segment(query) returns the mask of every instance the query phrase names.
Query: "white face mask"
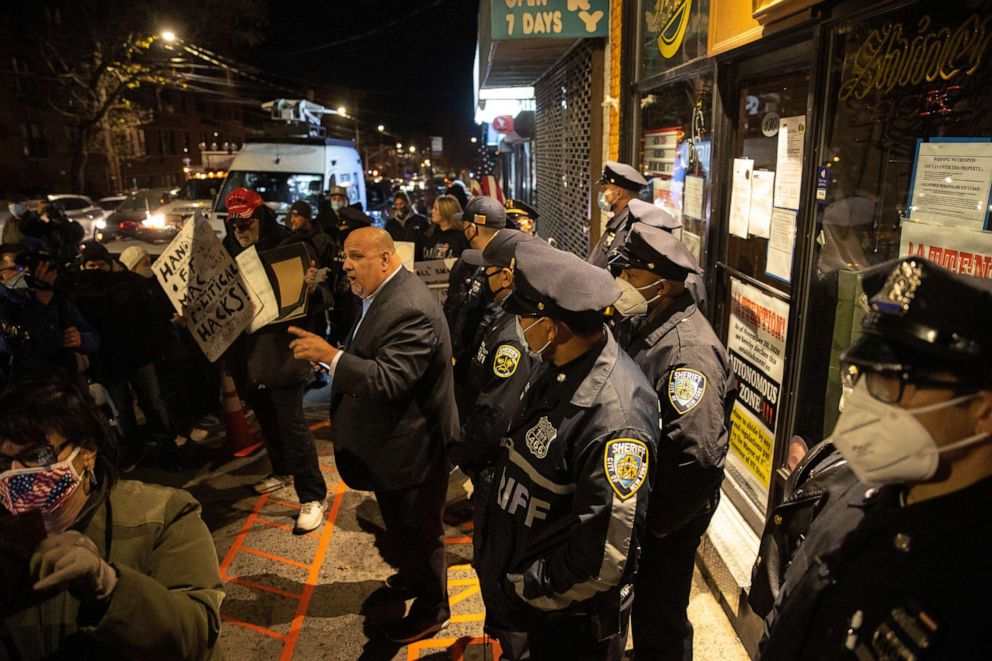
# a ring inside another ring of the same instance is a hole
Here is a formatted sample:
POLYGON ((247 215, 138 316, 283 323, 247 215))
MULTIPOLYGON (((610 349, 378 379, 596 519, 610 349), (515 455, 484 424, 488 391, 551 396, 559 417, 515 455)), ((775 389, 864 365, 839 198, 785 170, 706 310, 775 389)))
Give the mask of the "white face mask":
POLYGON ((527 341, 525 333, 539 323, 544 317, 537 319, 525 329, 521 326, 519 318, 515 318, 515 326, 516 334, 521 346, 525 347, 528 353, 533 359, 544 361, 543 352, 551 345, 551 338, 540 349, 536 350, 532 349, 527 341))
POLYGON ((20 217, 26 213, 27 209, 26 205, 22 203, 12 203, 8 205, 8 209, 11 214, 16 217, 20 217))
POLYGON ((930 405, 908 409, 882 402, 872 397, 862 379, 846 397, 844 410, 840 416, 832 437, 833 443, 845 458, 860 481, 877 484, 924 482, 933 477, 938 467, 940 454, 988 439, 988 434, 975 434, 939 448, 930 433, 917 419, 916 415, 951 407, 974 398, 976 394, 965 395, 930 405))
POLYGON ((645 315, 648 310, 648 305, 652 302, 656 300, 661 296, 660 292, 650 299, 645 299, 642 290, 658 286, 660 281, 637 288, 626 280, 617 276, 615 280, 621 291, 621 297, 613 304, 618 313, 625 317, 636 317, 645 315))

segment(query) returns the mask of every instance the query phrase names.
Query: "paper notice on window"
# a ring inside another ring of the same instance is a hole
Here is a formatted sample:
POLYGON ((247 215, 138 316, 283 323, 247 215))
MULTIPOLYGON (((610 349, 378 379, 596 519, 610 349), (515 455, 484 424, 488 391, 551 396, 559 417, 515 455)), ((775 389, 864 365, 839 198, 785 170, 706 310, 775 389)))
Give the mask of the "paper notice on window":
POLYGON ((804 144, 806 125, 805 115, 780 119, 780 129, 778 135, 776 176, 774 184, 774 206, 786 209, 798 210, 801 196, 801 187, 803 170, 804 144))
POLYGON ((753 167, 753 159, 739 158, 734 160, 732 186, 731 206, 730 211, 730 234, 746 239, 748 235, 748 227, 752 193, 751 178, 753 167))
POLYGON ((775 172, 763 170, 754 170, 752 174, 752 184, 751 203, 748 230, 751 235, 769 239, 769 233, 772 209, 773 188, 775 179, 775 172))
POLYGON ((913 182, 910 214, 913 221, 978 230, 987 229, 992 178, 992 142, 955 142, 928 142, 919 144, 913 182))
POLYGON ((790 210, 774 208, 771 215, 769 243, 766 258, 766 274, 786 282, 790 282, 795 243, 796 221, 796 213, 790 210))
POLYGON ((687 218, 699 220, 703 220, 703 199, 705 178, 690 175, 686 175, 684 185, 684 214, 687 218))

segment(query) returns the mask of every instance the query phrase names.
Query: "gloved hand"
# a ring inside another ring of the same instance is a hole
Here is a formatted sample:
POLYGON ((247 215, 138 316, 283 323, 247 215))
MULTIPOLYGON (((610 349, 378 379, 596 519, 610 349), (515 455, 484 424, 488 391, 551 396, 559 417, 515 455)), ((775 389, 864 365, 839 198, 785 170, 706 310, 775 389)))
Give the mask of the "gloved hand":
POLYGON ((68 531, 48 536, 37 547, 30 560, 30 572, 39 579, 33 587, 37 592, 55 588, 68 589, 71 595, 83 602, 101 602, 108 599, 116 586, 118 576, 116 570, 101 557, 95 544, 86 536, 76 531, 68 531))

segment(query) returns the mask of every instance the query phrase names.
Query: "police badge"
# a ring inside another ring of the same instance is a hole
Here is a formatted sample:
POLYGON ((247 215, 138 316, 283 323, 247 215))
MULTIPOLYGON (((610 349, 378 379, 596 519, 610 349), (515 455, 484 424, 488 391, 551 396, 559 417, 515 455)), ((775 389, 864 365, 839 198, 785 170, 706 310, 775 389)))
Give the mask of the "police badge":
POLYGON ((504 344, 498 347, 494 357, 493 366, 493 371, 495 375, 503 379, 508 378, 514 374, 518 366, 521 355, 520 350, 513 346, 504 344))
POLYGON ((624 438, 609 440, 605 446, 604 459, 604 466, 606 477, 614 491, 621 500, 626 500, 635 494, 646 480, 648 472, 648 449, 645 443, 636 439, 624 438))
POLYGON ((552 425, 546 416, 542 416, 536 425, 526 432, 525 438, 525 442, 528 449, 539 459, 546 458, 550 444, 557 437, 557 431, 552 425))
POLYGON ((669 401, 678 414, 682 415, 693 409, 701 400, 705 392, 706 384, 706 377, 698 371, 687 369, 675 369, 670 376, 668 392, 669 401))

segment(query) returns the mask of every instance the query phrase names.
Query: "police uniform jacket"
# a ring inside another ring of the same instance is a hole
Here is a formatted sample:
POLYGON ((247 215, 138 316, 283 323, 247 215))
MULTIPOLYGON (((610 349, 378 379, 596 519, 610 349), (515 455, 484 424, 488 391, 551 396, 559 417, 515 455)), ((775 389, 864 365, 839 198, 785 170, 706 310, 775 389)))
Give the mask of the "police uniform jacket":
POLYGON ((487 504, 487 525, 479 555, 480 582, 489 624, 506 629, 527 631, 552 614, 566 612, 618 619, 617 608, 632 579, 645 520, 658 436, 657 397, 641 372, 608 333, 604 347, 561 367, 543 365, 532 379, 506 437, 494 471, 493 493, 487 504))
POLYGON ((658 470, 653 486, 649 529, 656 534, 667 534, 679 529, 700 515, 711 511, 717 505, 729 440, 730 414, 737 389, 727 353, 709 323, 697 307, 690 293, 685 290, 657 319, 637 318, 624 320, 618 327, 619 342, 652 383, 661 404, 662 435, 659 444, 658 470))
POLYGON ((451 335, 453 356, 455 359, 456 373, 466 371, 485 329, 480 333, 480 325, 491 323, 495 313, 491 306, 493 297, 489 288, 484 266, 474 267, 459 259, 452 268, 449 278, 448 294, 444 304, 444 311, 451 335))
POLYGON ((501 439, 507 430, 519 403, 523 389, 536 363, 520 344, 515 328, 516 316, 502 311, 481 342, 468 368, 465 396, 470 403, 467 414, 463 419, 462 440, 451 447, 451 458, 459 466, 470 471, 477 471, 493 463, 499 451, 501 439))
POLYGON ((590 253, 587 262, 602 268, 608 268, 608 256, 616 249, 624 244, 629 229, 630 221, 629 209, 625 206, 622 210, 613 217, 607 224, 603 234, 590 253))
POLYGON ((440 306, 423 281, 402 267, 374 298, 356 330, 354 324, 345 350, 338 361, 333 378, 330 414, 338 470, 348 485, 358 489, 392 490, 413 486, 447 475, 446 446, 458 432, 458 417, 454 402, 450 338, 440 306))
POLYGON ((823 510, 793 558, 770 622, 770 632, 761 645, 761 659, 972 659, 992 657, 992 629, 989 625, 988 595, 992 592, 992 573, 988 572, 989 551, 992 547, 992 477, 967 488, 904 507, 902 488, 894 486, 866 490, 856 483, 823 510))

